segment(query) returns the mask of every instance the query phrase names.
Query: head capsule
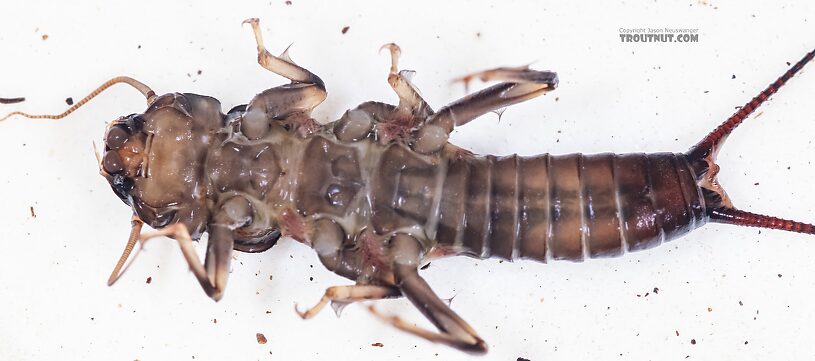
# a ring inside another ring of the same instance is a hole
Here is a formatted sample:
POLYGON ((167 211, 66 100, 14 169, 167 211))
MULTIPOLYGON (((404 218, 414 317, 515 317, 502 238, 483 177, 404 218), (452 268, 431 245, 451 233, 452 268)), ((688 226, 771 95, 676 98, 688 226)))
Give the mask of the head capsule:
POLYGON ((208 186, 204 167, 209 148, 219 130, 223 127, 225 116, 221 112, 220 103, 214 98, 192 94, 173 93, 159 96, 143 114, 132 114, 114 121, 109 125, 105 135, 105 150, 101 163, 101 174, 107 179, 116 195, 130 206, 138 217, 153 228, 160 228, 172 223, 183 223, 195 239, 205 231, 209 214, 207 204, 208 186))

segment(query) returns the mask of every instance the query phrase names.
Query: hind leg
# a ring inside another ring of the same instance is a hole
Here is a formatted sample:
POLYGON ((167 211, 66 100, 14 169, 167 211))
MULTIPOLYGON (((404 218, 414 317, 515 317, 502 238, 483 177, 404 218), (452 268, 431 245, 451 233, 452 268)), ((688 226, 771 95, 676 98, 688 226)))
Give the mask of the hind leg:
POLYGON ((503 82, 462 98, 444 107, 430 117, 415 134, 412 146, 415 151, 422 153, 430 153, 440 150, 447 141, 448 136, 455 126, 461 126, 482 115, 498 109, 534 98, 555 89, 558 83, 557 73, 547 71, 538 71, 523 67, 516 68, 498 68, 470 75, 459 79, 466 84, 473 78, 478 78, 483 81, 498 80, 503 82))
POLYGON ((438 332, 423 329, 405 321, 397 316, 386 316, 377 312, 373 306, 369 306, 369 311, 379 318, 401 330, 423 338, 429 341, 442 343, 464 351, 476 353, 483 353, 487 351, 487 345, 470 325, 459 316, 436 294, 419 274, 417 269, 421 253, 419 242, 413 237, 403 234, 397 234, 391 241, 390 247, 394 257, 393 270, 397 287, 437 328, 438 332))
POLYGON ((282 121, 305 133, 313 132, 321 126, 310 117, 311 111, 326 99, 327 93, 323 81, 316 75, 294 63, 288 55, 288 49, 279 56, 274 56, 265 48, 258 18, 244 20, 244 24, 250 24, 254 33, 258 52, 258 63, 267 70, 290 79, 291 83, 266 90, 255 97, 248 105, 246 110, 241 119, 241 132, 250 139, 258 139, 265 136, 276 121, 282 121))

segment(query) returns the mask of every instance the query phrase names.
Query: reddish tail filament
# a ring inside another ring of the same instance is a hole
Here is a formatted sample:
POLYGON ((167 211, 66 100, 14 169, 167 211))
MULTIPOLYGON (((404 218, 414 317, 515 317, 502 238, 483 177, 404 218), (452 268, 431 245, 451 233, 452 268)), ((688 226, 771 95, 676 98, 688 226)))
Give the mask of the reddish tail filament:
POLYGON ((720 208, 708 211, 711 220, 717 222, 744 226, 748 226, 789 231, 794 232, 810 234, 815 234, 815 225, 768 216, 762 215, 740 210, 720 208))
POLYGON ((705 158, 698 153, 707 153, 718 147, 731 132, 739 125, 757 108, 780 89, 783 85, 806 65, 810 61, 815 57, 815 50, 812 50, 796 63, 774 82, 772 83, 758 95, 739 109, 739 110, 709 134, 701 141, 693 147, 690 153, 693 159, 698 159, 705 158))

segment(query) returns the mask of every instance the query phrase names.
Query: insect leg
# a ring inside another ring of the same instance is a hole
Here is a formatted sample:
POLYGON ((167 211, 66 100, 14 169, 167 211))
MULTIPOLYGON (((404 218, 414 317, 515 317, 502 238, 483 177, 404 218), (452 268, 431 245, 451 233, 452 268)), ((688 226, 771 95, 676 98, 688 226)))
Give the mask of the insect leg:
POLYGON ((221 293, 216 291, 215 286, 211 283, 206 270, 195 251, 192 241, 186 226, 180 223, 175 223, 159 230, 153 232, 142 234, 139 239, 144 243, 153 238, 165 236, 176 240, 180 247, 181 251, 189 266, 193 274, 199 282, 207 295, 214 298, 215 293, 221 293))
POLYGON ((305 311, 300 311, 296 304, 295 311, 304 319, 308 319, 313 317, 321 311, 329 302, 346 303, 368 300, 375 300, 400 297, 402 295, 398 288, 391 286, 367 285, 351 285, 347 286, 336 286, 327 288, 319 303, 305 311))
POLYGON ((186 227, 183 223, 176 223, 151 233, 144 234, 139 238, 144 242, 154 237, 167 236, 173 238, 178 242, 182 252, 192 272, 201 285, 207 295, 216 301, 221 299, 227 283, 234 244, 233 229, 246 225, 251 221, 252 213, 251 206, 245 198, 239 197, 234 197, 223 203, 211 222, 207 227, 209 238, 205 260, 203 264, 194 249, 191 238, 186 227))
POLYGON ((435 332, 422 329, 404 321, 397 316, 386 316, 379 313, 370 305, 369 310, 376 316, 401 330, 426 339, 430 341, 442 343, 466 351, 477 353, 483 353, 487 351, 487 345, 467 323, 460 317, 440 298, 433 291, 423 278, 418 273, 418 266, 421 252, 419 242, 413 237, 398 233, 391 241, 394 263, 393 268, 396 284, 404 295, 435 325, 440 332, 435 332))
MULTIPOLYGON (((411 83, 410 79, 415 72, 406 70, 399 71, 398 66, 398 59, 401 53, 400 47, 394 43, 384 44, 381 49, 388 49, 391 56, 391 66, 388 78, 388 82, 399 97, 399 105, 396 112, 392 117, 400 120, 404 119, 412 123, 416 119, 422 119, 432 113, 432 109, 421 96, 417 88, 411 83)), ((409 127, 416 124, 408 124, 409 127)))
POLYGON ((208 227, 209 236, 204 264, 208 281, 213 289, 212 293, 207 292, 208 296, 218 302, 222 297, 228 280, 234 245, 234 238, 231 230, 228 226, 221 224, 210 224, 208 227))
POLYGON ((258 51, 258 62, 261 66, 270 71, 289 79, 294 83, 300 83, 315 84, 324 87, 324 83, 318 76, 303 68, 295 64, 288 55, 288 48, 278 57, 271 54, 265 47, 262 36, 262 32, 259 26, 259 19, 255 18, 251 18, 243 21, 243 24, 250 24, 254 33, 258 51))
POLYGON ((463 125, 480 116, 489 112, 539 96, 556 88, 558 83, 557 74, 553 72, 532 70, 527 67, 498 68, 466 76, 458 80, 468 83, 472 78, 478 78, 484 81, 499 80, 503 82, 464 97, 447 105, 429 117, 424 125, 416 132, 413 145, 414 150, 423 153, 429 153, 439 150, 447 142, 447 137, 454 127, 463 125))
POLYGON ((399 270, 397 274, 400 289, 405 296, 437 327, 440 332, 435 332, 420 328, 403 320, 397 316, 387 316, 378 312, 373 306, 369 306, 369 311, 377 317, 401 330, 423 338, 429 341, 442 343, 464 351, 483 353, 487 351, 487 345, 468 324, 453 311, 435 294, 427 283, 419 276, 415 267, 398 266, 399 270))
POLYGON ((252 26, 258 50, 258 63, 266 69, 291 80, 291 83, 266 90, 255 97, 248 105, 246 111, 241 120, 241 132, 250 139, 259 139, 268 133, 273 121, 280 120, 287 121, 299 129, 310 132, 321 127, 310 116, 311 111, 326 99, 327 94, 324 83, 318 76, 294 63, 288 55, 288 49, 279 56, 272 55, 264 46, 258 19, 254 18, 243 21, 252 26))
MULTIPOLYGON (((353 279, 359 277, 358 270, 353 265, 355 263, 348 253, 353 253, 353 250, 344 249, 343 244, 345 233, 337 223, 327 218, 320 218, 315 221, 311 233, 308 238, 323 264, 330 270, 353 279)), ((300 311, 295 304, 295 311, 304 319, 309 319, 321 311, 328 302, 347 303, 364 300, 370 300, 399 297, 401 293, 398 288, 388 285, 377 285, 359 284, 351 286, 339 286, 331 287, 326 290, 319 303, 304 312, 300 311)))

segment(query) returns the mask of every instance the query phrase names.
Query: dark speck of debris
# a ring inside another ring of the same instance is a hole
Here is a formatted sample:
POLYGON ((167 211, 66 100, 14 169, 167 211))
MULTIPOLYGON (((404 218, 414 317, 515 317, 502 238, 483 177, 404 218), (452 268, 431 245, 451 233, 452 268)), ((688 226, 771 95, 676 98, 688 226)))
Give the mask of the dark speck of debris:
POLYGON ((69 105, 69 106, 74 104, 72 97, 69 97, 65 99, 66 104, 69 105))
POLYGON ((137 49, 141 49, 143 47, 141 45, 137 45, 137 49))
POLYGON ((677 330, 675 330, 675 333, 678 338, 679 335, 679 331, 677 330))
POLYGON ((197 75, 201 75, 202 74, 202 70, 197 70, 197 75))
POLYGON ((748 343, 748 341, 744 341, 744 344, 747 345, 748 343))
POLYGON ((152 280, 152 277, 148 276, 150 277, 147 277, 146 282, 146 284, 151 284, 152 280))
POLYGON ((653 289, 653 293, 656 294, 658 294, 659 290, 659 288, 655 287, 653 289))
POLYGON ((25 101, 25 98, 21 97, 17 97, 19 98, 0 98, 0 104, 12 104, 21 102, 25 101))
POLYGON ((377 343, 372 343, 371 346, 378 347, 384 347, 384 344, 380 342, 375 342, 377 343))
POLYGON ((287 1, 289 0, 285 1, 285 4, 288 5, 292 5, 292 1, 287 1))
POLYGON ((741 300, 738 302, 740 306, 743 306, 743 302, 741 300))
POLYGON ((518 357, 516 361, 530 361, 530 360, 525 358, 519 357, 518 357))
POLYGON ((309 277, 309 281, 313 281, 314 278, 313 277, 309 277))
POLYGON ((42 37, 41 37, 43 41, 47 40, 49 37, 49 35, 47 34, 43 34, 42 37))
POLYGON ((709 93, 709 92, 710 91, 706 90, 702 93, 706 94, 709 93))
POLYGON ((759 182, 757 182, 753 184, 755 185, 753 186, 758 186, 759 184, 759 182))
POLYGON ((480 38, 481 37, 481 33, 479 32, 477 32, 476 35, 476 37, 480 38))
POLYGON ((351 26, 344 26, 341 30, 342 35, 343 34, 345 34, 349 31, 350 27, 351 26))
POLYGON ((217 319, 213 319, 213 323, 217 324, 217 319))
POLYGON ((95 317, 90 317, 90 320, 94 321, 95 319, 95 317))
POLYGON ((693 345, 697 344, 696 343, 696 340, 695 339, 691 339, 690 343, 693 345))
POLYGON ((427 264, 421 267, 420 269, 422 270, 426 270, 428 267, 429 269, 429 267, 431 263, 427 263, 427 264))
POLYGON ((731 78, 732 79, 736 79, 736 75, 734 73, 731 78))
POLYGON ((790 62, 786 62, 787 66, 791 66, 791 63, 790 62))
POLYGON ((777 274, 777 277, 780 278, 782 277, 782 274, 778 273, 780 274, 777 274))
POLYGON ((267 340, 264 334, 260 333, 256 333, 256 337, 258 344, 266 344, 267 342, 267 340))
POLYGON ((32 218, 36 218, 37 216, 36 214, 33 206, 30 206, 30 214, 32 218))

